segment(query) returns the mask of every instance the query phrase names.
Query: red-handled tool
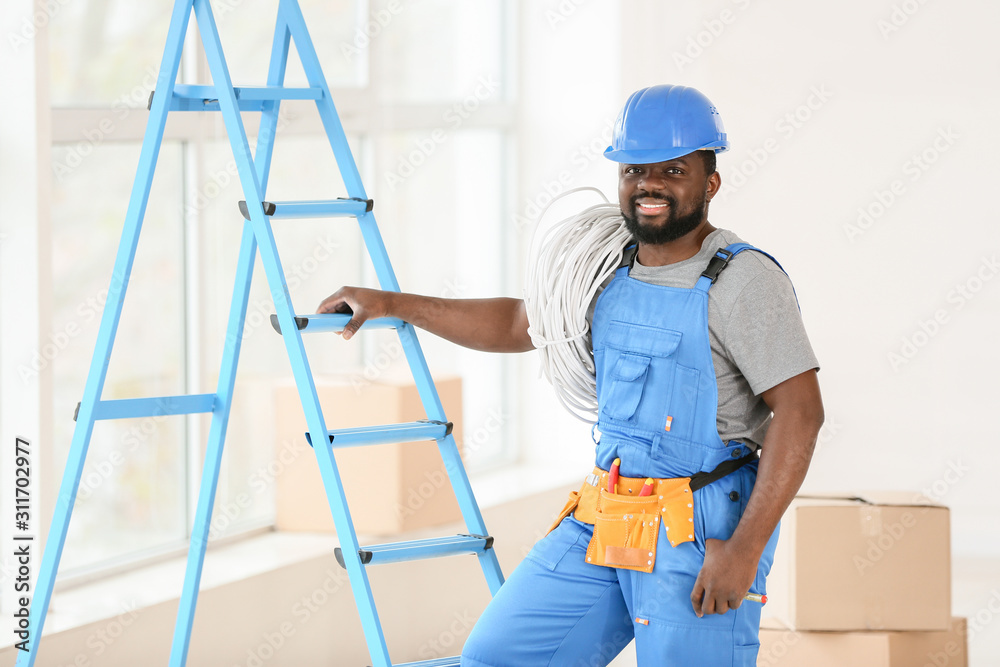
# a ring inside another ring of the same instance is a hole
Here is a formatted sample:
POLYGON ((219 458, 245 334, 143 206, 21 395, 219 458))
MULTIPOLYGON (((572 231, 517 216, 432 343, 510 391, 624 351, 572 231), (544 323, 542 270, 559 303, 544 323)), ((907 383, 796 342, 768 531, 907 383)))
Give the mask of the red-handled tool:
POLYGON ((610 468, 608 482, 608 492, 615 494, 617 493, 617 487, 619 478, 620 458, 616 458, 610 468))
POLYGON ((652 478, 647 478, 643 486, 640 491, 639 496, 647 496, 651 495, 653 489, 654 481, 652 478))

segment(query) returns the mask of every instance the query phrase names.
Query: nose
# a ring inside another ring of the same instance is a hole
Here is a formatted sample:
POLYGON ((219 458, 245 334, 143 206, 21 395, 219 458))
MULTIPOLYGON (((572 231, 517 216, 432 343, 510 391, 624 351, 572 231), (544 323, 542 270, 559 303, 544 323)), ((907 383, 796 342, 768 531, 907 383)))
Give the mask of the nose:
POLYGON ((640 176, 636 184, 638 191, 642 191, 650 193, 655 192, 661 192, 663 188, 663 178, 659 176, 651 171, 644 171, 640 176))

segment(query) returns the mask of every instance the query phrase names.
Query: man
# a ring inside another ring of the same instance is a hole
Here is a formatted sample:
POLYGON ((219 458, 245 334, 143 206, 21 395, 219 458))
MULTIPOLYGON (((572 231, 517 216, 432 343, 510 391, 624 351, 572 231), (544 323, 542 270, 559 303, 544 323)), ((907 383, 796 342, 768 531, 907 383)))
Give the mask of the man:
MULTIPOLYGON (((487 608, 463 649, 463 666, 606 665, 634 636, 639 665, 755 666, 761 603, 743 600, 747 594, 764 594, 781 516, 804 479, 823 417, 816 361, 805 334, 790 281, 773 259, 708 222, 708 205, 721 186, 714 155, 729 147, 720 117, 707 98, 695 89, 678 86, 656 86, 633 93, 620 114, 606 157, 619 163, 619 204, 637 244, 594 303, 591 329, 599 403, 597 466, 567 505, 555 527, 515 570, 487 608)), ((318 312, 354 312, 343 336, 349 339, 367 318, 395 316, 461 345, 484 351, 519 352, 532 349, 523 301, 508 298, 452 300, 345 287, 323 301, 318 312)))

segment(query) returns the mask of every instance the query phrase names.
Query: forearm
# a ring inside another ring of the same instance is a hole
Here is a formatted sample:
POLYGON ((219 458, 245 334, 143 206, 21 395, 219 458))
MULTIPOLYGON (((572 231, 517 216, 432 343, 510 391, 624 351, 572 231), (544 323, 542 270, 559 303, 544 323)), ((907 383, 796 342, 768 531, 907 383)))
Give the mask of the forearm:
POLYGON ((528 321, 523 301, 509 298, 473 299, 444 299, 413 294, 345 286, 322 301, 318 306, 317 313, 352 313, 351 317, 341 333, 346 340, 353 337, 369 318, 394 317, 424 329, 447 340, 476 350, 496 352, 520 352, 534 349, 528 334, 528 321))
POLYGON ((473 349, 491 352, 521 352, 534 349, 527 331, 527 321, 522 300, 509 298, 469 299, 447 299, 403 293, 391 293, 389 300, 389 311, 391 315, 454 343, 473 349))
POLYGON ((773 418, 763 442, 756 483, 743 515, 731 539, 734 547, 754 561, 759 558, 785 511, 799 489, 807 473, 820 427, 823 421, 823 411, 816 387, 816 400, 776 407, 773 418))
POLYGON ((692 590, 691 599, 694 612, 700 617, 706 614, 724 613, 741 605, 744 596, 753 583, 761 556, 781 517, 804 480, 823 419, 823 408, 815 370, 802 373, 763 392, 762 397, 774 415, 763 443, 756 483, 735 531, 728 540, 705 539, 705 562, 692 590))

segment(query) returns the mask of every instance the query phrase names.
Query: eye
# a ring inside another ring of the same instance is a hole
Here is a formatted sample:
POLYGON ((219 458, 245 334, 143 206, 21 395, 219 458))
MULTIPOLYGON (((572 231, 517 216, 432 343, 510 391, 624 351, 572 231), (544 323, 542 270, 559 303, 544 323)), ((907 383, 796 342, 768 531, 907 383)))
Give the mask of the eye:
POLYGON ((637 166, 629 166, 624 169, 624 173, 632 175, 636 174, 641 173, 641 168, 637 166))

